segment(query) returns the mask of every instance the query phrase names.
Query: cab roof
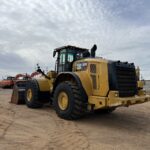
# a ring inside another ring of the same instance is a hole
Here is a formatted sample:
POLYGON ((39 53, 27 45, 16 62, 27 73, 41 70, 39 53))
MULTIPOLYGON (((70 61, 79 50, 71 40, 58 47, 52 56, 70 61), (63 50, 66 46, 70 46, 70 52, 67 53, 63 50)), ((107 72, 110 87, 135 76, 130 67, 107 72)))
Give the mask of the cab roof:
POLYGON ((69 45, 65 46, 64 46, 54 49, 55 52, 59 52, 63 49, 72 49, 80 51, 88 51, 88 49, 78 47, 69 45))

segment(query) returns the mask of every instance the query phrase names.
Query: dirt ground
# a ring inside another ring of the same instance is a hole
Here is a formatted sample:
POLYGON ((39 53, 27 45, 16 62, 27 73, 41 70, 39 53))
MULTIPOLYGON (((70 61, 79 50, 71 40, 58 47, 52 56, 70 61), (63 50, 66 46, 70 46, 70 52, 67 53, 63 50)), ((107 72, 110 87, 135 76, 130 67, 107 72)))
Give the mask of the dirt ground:
POLYGON ((138 105, 132 106, 128 108, 119 108, 111 114, 107 115, 101 114, 92 114, 82 119, 75 121, 66 121, 57 117, 54 110, 49 106, 45 107, 41 109, 30 109, 23 105, 15 105, 9 103, 11 95, 12 90, 4 90, 0 89, 0 150, 54 150, 78 150, 82 149, 89 150, 150 150, 150 102, 138 105))

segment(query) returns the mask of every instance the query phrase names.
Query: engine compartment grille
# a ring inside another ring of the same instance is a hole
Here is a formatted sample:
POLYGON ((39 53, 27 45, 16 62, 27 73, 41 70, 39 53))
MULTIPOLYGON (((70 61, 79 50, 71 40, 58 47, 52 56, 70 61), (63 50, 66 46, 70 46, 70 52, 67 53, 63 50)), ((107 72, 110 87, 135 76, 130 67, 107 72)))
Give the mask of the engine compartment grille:
POLYGON ((92 73, 96 73, 96 64, 90 64, 90 72, 92 73))
POLYGON ((93 89, 97 89, 97 86, 96 75, 91 75, 91 77, 93 85, 93 89))
POLYGON ((111 63, 111 65, 109 67, 109 74, 110 88, 111 90, 115 90, 119 91, 119 96, 122 97, 126 97, 135 96, 133 95, 137 94, 137 83, 135 67, 133 63, 131 63, 116 61, 118 62, 111 63))
POLYGON ((137 85, 135 69, 134 67, 129 67, 128 65, 124 66, 116 65, 116 70, 117 82, 118 86, 119 94, 120 97, 133 96, 136 94, 137 89, 137 85))
POLYGON ((96 68, 96 64, 90 64, 90 70, 91 76, 93 87, 93 89, 97 89, 97 84, 96 75, 97 69, 96 68))

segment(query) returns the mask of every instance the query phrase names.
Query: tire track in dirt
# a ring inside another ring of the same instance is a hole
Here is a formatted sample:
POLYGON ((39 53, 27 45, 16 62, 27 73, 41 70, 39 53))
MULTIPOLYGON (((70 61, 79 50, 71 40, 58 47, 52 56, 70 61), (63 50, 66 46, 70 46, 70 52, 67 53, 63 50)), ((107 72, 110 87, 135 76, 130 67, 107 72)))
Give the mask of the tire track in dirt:
POLYGON ((10 96, 11 91, 0 92, 0 150, 6 149, 7 150, 24 150, 28 149, 33 150, 78 150, 91 149, 97 150, 101 149, 106 150, 127 150, 125 149, 134 150, 150 150, 150 146, 149 142, 150 138, 150 127, 149 129, 150 119, 149 117, 150 113, 150 103, 146 103, 141 105, 133 106, 127 109, 125 108, 118 108, 113 114, 105 115, 90 115, 85 118, 81 120, 73 121, 67 121, 59 118, 56 114, 54 109, 50 106, 45 107, 41 109, 34 110, 26 108, 27 107, 23 105, 17 106, 18 105, 9 104, 10 96))
POLYGON ((6 107, 4 112, 4 109, 1 105, 0 108, 0 114, 4 114, 2 113, 5 112, 5 116, 7 116, 2 118, 1 116, 0 119, 1 117, 0 122, 1 129, 4 131, 1 132, 0 139, 2 139, 6 137, 4 136, 8 133, 7 132, 12 125, 13 125, 15 117, 15 111, 11 108, 7 108, 7 114, 6 112, 6 107), (7 117, 8 115, 9 117, 10 118, 7 117))
MULTIPOLYGON (((33 117, 35 114, 35 117, 39 115, 40 116, 48 115, 54 126, 50 128, 54 128, 53 132, 51 131, 47 125, 43 125, 46 127, 46 134, 45 132, 47 139, 46 141, 43 141, 47 143, 41 148, 47 150, 55 149, 57 150, 62 149, 60 150, 67 149, 71 150, 79 149, 77 150, 84 149, 89 149, 89 143, 87 137, 81 131, 77 126, 75 122, 68 121, 58 118, 54 110, 49 110, 49 108, 46 108, 46 109, 39 112, 33 113, 32 114, 33 117)), ((4 138, 10 128, 14 123, 15 121, 15 125, 14 128, 16 125, 15 118, 15 114, 16 114, 16 118, 25 117, 26 117, 26 114, 23 115, 18 113, 24 111, 28 111, 28 109, 23 110, 21 107, 17 109, 16 110, 14 105, 8 105, 8 99, 7 101, 3 101, 2 106, 0 103, 0 112, 1 112, 2 112, 2 115, 3 118, 0 117, 2 119, 2 135, 0 135, 1 138, 4 138), (6 114, 6 109, 8 110, 6 114)), ((20 123, 20 120, 16 120, 17 121, 17 125, 22 126, 20 123)), ((6 93, 7 94, 3 93, 8 97, 9 100, 10 96, 10 95, 6 93)), ((31 125, 35 124, 32 119, 31 125)), ((14 142, 16 141, 13 140, 8 142, 13 142, 13 144, 15 144, 14 142)), ((23 143, 21 141, 22 145, 21 143, 22 147, 24 145, 24 141, 23 143)), ((34 147, 33 143, 30 145, 34 147)), ((29 121, 32 118, 28 118, 29 121)), ((20 133, 22 132, 18 132, 18 134, 20 133)), ((31 141, 33 140, 35 139, 31 139, 31 141)), ((21 127, 21 128, 22 129, 24 127, 21 127)), ((29 113, 30 112, 26 113, 29 114, 29 113)), ((43 136, 40 137, 43 138, 43 136)), ((1 117, 1 113, 0 113, 0 114, 1 117)), ((30 127, 29 130, 31 127, 30 125, 30 127)))
MULTIPOLYGON (((64 150, 62 149, 69 150, 80 150, 80 149, 84 150, 84 149, 88 150, 89 148, 89 144, 88 139, 81 131, 76 125, 76 123, 71 121, 67 121, 59 118, 56 117, 58 116, 53 116, 51 115, 56 125, 55 132, 54 131, 53 135, 49 135, 51 136, 51 141, 49 143, 49 148, 51 149, 64 150)), ((55 113, 54 115, 56 115, 55 113)))

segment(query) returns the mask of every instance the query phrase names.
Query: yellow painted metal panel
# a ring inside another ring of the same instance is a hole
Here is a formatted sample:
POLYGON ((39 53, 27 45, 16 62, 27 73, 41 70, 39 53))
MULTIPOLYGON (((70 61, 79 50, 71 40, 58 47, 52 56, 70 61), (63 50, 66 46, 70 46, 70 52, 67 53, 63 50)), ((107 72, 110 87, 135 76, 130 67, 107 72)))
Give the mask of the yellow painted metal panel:
POLYGON ((83 87, 85 89, 85 93, 86 92, 88 96, 92 95, 92 84, 91 80, 89 76, 89 73, 86 71, 78 71, 80 72, 75 72, 78 76, 79 77, 83 87))
POLYGON ((93 96, 89 96, 89 101, 88 99, 89 105, 93 105, 94 107, 92 108, 97 109, 112 107, 127 106, 138 104, 150 101, 150 95, 138 96, 137 95, 132 97, 128 97, 122 98, 117 96, 117 91, 110 91, 109 96, 107 97, 93 96))
POLYGON ((40 91, 44 92, 47 91, 51 92, 51 91, 53 87, 52 81, 45 78, 41 79, 37 79, 38 84, 40 89, 40 91))

